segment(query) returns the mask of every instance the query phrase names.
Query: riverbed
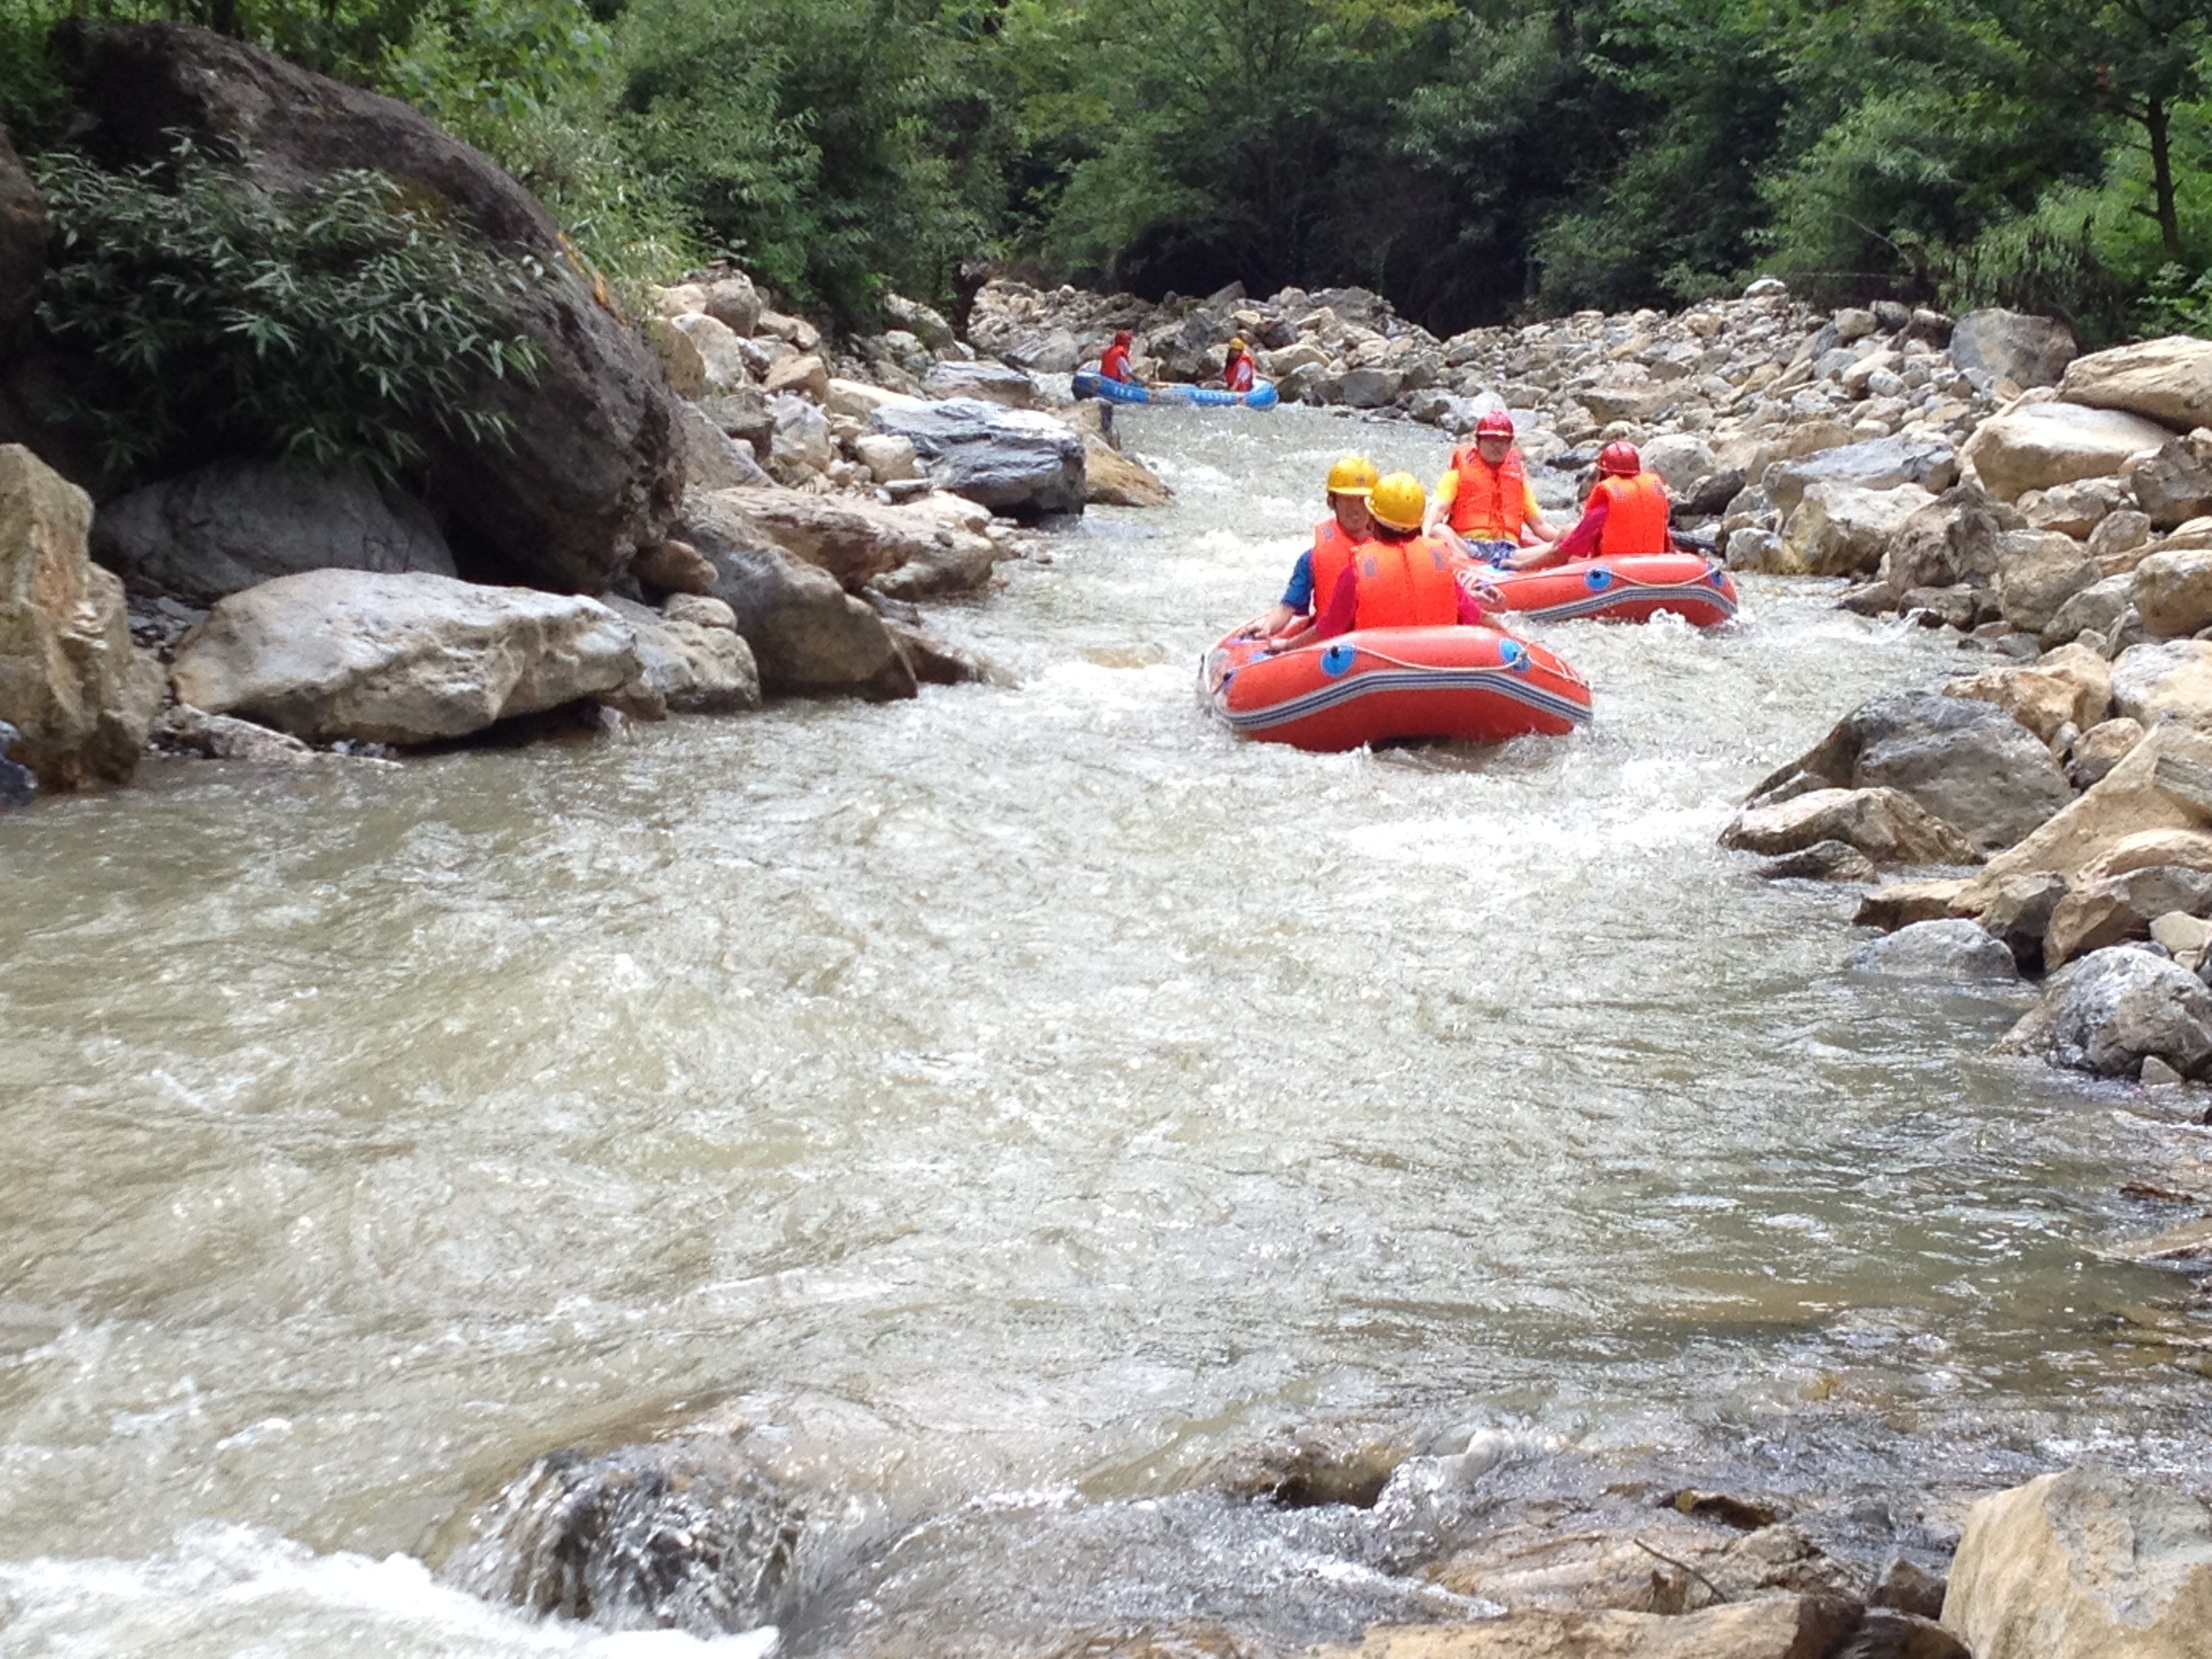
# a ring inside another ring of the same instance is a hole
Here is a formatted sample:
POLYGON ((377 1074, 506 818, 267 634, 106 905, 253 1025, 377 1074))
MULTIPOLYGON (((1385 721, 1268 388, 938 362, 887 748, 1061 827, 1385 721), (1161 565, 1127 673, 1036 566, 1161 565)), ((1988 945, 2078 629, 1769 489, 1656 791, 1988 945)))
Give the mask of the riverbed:
POLYGON ((2185 1353, 2127 1341, 2128 1310, 2179 1308, 2185 1284, 2100 1254, 2145 1221, 2116 1188, 2173 1136, 2174 1108, 1984 1053, 2024 998, 1902 987, 1850 974, 1851 890, 1762 881, 1713 840, 1744 790, 1868 695, 1935 680, 1961 659, 1954 635, 1844 615, 1814 585, 1751 582, 1737 627, 1559 625, 1540 632, 1590 680, 1596 719, 1573 738, 1319 757, 1230 739, 1194 696, 1202 647, 1279 592, 1342 446, 1434 476, 1437 435, 1322 416, 1134 410, 1121 427, 1179 493, 1161 513, 1103 512, 933 624, 1015 681, 636 728, 622 739, 270 772, 164 762, 136 789, 0 819, 0 1647, 9 1656, 675 1653, 691 1641, 531 1618, 473 1596, 454 1564, 501 1489, 541 1454, 740 1423, 805 1442, 832 1549, 787 1653, 926 1652, 973 1633, 1039 1654, 1081 1631, 1200 1617, 1278 1646, 1352 1633, 1364 1618, 1454 1612, 1405 1576, 1418 1528, 1389 1509, 1283 1510, 1223 1499, 1206 1470, 1294 1425, 1391 1442, 1466 1484, 1500 1465, 1636 1470, 1782 1491, 1869 1547, 1941 1548, 1960 1498, 2084 1456, 2205 1484, 2212 1393, 2185 1353))

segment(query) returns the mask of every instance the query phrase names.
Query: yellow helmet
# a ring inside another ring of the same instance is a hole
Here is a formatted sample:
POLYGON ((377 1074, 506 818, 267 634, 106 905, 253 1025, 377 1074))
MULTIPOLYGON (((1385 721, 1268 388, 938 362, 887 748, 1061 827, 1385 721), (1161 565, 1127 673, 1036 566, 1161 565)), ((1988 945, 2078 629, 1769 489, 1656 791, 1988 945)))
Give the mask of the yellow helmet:
POLYGON ((1248 349, 1247 343, 1242 336, 1233 337, 1229 343, 1229 349, 1233 352, 1241 352, 1248 349))
POLYGON ((1371 495, 1377 482, 1378 473, 1373 463, 1364 457, 1346 454, 1337 460, 1328 471, 1326 490, 1332 495, 1371 495))
POLYGON ((1426 503, 1425 490, 1420 483, 1412 473, 1401 471, 1382 477, 1373 488, 1369 507, 1373 517, 1384 526, 1402 531, 1418 530, 1422 523, 1426 503))

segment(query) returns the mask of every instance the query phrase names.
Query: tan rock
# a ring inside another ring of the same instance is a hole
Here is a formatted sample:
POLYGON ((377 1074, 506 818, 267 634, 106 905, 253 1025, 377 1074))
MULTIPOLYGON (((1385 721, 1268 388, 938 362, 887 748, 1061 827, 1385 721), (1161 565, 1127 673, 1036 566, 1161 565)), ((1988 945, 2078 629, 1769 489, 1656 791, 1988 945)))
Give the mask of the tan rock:
POLYGON ((1678 1616, 1620 1611, 1585 1613, 1529 1608, 1474 1624, 1371 1627, 1359 1644, 1311 1649, 1310 1659, 1822 1659, 1859 1623, 1861 1610, 1855 1602, 1814 1596, 1772 1596, 1678 1616))
POLYGON ((2212 830, 2166 828, 2142 830, 2118 838, 2082 866, 2077 873, 2078 880, 2087 883, 2140 870, 2163 866, 2212 872, 2212 830))
POLYGON ((645 325, 647 335, 657 353, 671 390, 684 399, 696 399, 707 395, 707 371, 703 356, 687 334, 665 316, 650 319, 645 325))
POLYGON ((100 782, 128 782, 137 771, 161 700, 161 676, 158 665, 131 641, 122 581, 112 573, 90 562, 87 543, 93 510, 90 499, 20 445, 0 445, 0 719, 15 726, 22 737, 12 754, 49 791, 67 791, 100 782))
POLYGON ((2115 711, 2152 728, 2165 717, 2196 728, 2212 729, 2212 642, 2183 638, 2131 647, 2115 659, 2112 672, 2115 711))
POLYGON ((1945 695, 1984 701, 2004 708, 2047 744, 2067 723, 2084 731, 2102 722, 2112 700, 2111 667, 2099 653, 2071 643, 2046 653, 2034 664, 1996 668, 1943 686, 1945 695))
MULTIPOLYGON (((823 406, 832 416, 847 416, 864 422, 875 410, 896 404, 918 404, 924 400, 900 392, 847 379, 828 378, 823 395, 823 406)), ((775 389, 775 374, 771 370, 770 389, 775 389)))
POLYGON ((1961 914, 1957 905, 1970 884, 1968 878, 1943 878, 1929 880, 1884 883, 1869 890, 1863 896, 1853 919, 1854 925, 1875 927, 1889 933, 1917 922, 1939 920, 1961 914))
POLYGON ((2142 723, 2124 716, 2103 720, 2084 731, 2075 741, 2071 751, 2068 775, 2077 788, 2090 788, 2107 776, 2116 765, 2142 741, 2145 734, 2142 723))
POLYGON ((703 313, 686 313, 670 319, 670 325, 687 337, 696 349, 702 363, 706 392, 712 395, 750 384, 752 374, 741 337, 721 321, 703 313))
POLYGON ((678 592, 671 595, 662 605, 662 614, 670 622, 700 627, 724 629, 735 631, 737 625, 735 612, 727 603, 716 597, 678 592))
POLYGON ((2153 552, 2142 558, 2134 569, 2133 599, 2148 632, 2156 638, 2171 639, 2191 635, 2212 623, 2212 550, 2179 549, 2153 552))
POLYGON ((1959 914, 1978 915, 1996 898, 2007 877, 2049 872, 2074 882, 2089 865, 2130 835, 2156 830, 2197 830, 2212 825, 2212 812, 2158 783, 2160 758, 2172 757, 2202 766, 2212 766, 2212 740, 2183 727, 2171 726, 2154 731, 2101 781, 2017 844, 1993 856, 1958 897, 1959 914))
POLYGON ((1884 489, 1871 489, 1837 481, 1821 481, 1807 487, 1783 530, 1784 543, 1808 574, 1827 575, 1870 574, 1878 568, 1893 537, 1917 511, 1932 505, 1935 498, 1914 484, 1884 489))
POLYGON ((1085 433, 1086 503, 1136 507, 1155 507, 1167 505, 1172 499, 1172 491, 1147 466, 1110 447, 1097 438, 1085 433))
POLYGON ((2161 915, 2152 922, 2149 932, 2153 940, 2169 951, 2184 967, 2193 968, 2202 962, 2208 945, 2212 945, 2212 921, 2176 911, 2161 915))
POLYGON ((2097 352, 2077 359, 2069 366, 2060 386, 2060 397, 2078 404, 2128 411, 2185 432, 2195 428, 2212 426, 2212 341, 2188 336, 2171 336, 2097 352))
POLYGON ((2093 586, 2106 574, 2082 544, 2054 532, 2020 531, 1998 537, 1996 587, 2003 618, 2016 629, 2040 635, 2069 599, 2093 586))
POLYGON ((944 553, 981 558, 987 578, 992 553, 984 538, 949 527, 935 516, 850 496, 835 497, 777 489, 710 491, 718 525, 724 532, 757 545, 773 546, 830 573, 850 592, 913 562, 931 560, 944 553))
POLYGON ((1960 831, 1930 814, 1899 790, 1882 788, 1815 790, 1777 804, 1745 809, 1721 835, 1722 846, 1770 856, 1794 852, 1823 841, 1841 841, 1881 864, 1974 863, 1981 854, 1960 831))
POLYGON ((2203 1659, 2212 1646, 2212 1514, 2192 1498, 2106 1471, 2076 1468, 1985 1498, 1972 1506, 1948 1580, 1942 1623, 1967 1642, 1978 1659, 2203 1659))
POLYGON ((666 592, 703 596, 712 590, 717 574, 713 564, 687 543, 671 538, 641 550, 633 561, 633 572, 642 583, 666 592))
POLYGON ((1982 423, 1961 451, 1961 460, 1972 468, 1988 493, 2008 502, 2032 489, 2045 489, 2078 479, 2119 475, 2136 453, 2163 445, 2171 434, 2158 423, 2121 411, 2056 401, 2018 405, 1982 423))
POLYGON ((830 382, 826 367, 819 356, 807 352, 782 359, 770 366, 763 380, 764 390, 772 396, 780 392, 796 393, 818 403, 829 398, 830 382))

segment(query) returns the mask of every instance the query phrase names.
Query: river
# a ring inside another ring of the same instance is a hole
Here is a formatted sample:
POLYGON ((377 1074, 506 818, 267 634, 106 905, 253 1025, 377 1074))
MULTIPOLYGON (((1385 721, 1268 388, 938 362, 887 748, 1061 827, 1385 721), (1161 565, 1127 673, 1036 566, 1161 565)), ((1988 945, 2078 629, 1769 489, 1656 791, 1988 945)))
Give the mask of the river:
POLYGON ((1207 1489, 1207 1470, 1290 1425, 1393 1443, 1448 1485, 1492 1468, 1638 1469, 1786 1492, 1869 1546, 1936 1542, 1956 1498, 2084 1455, 2204 1482, 2212 1395, 2183 1356, 2124 1341, 2126 1310, 2179 1308, 2185 1285, 2098 1253, 2144 1221, 2115 1190, 2168 1132, 2171 1108, 1984 1053, 2026 1000, 1899 987, 1848 973, 1851 891, 1763 881, 1713 842, 1742 790, 1869 694, 1929 681, 1960 659, 1954 638, 1838 614, 1808 585, 1752 582, 1735 629, 1564 624, 1541 632, 1593 684, 1595 724, 1571 739, 1323 757, 1232 741, 1203 718, 1192 684, 1203 646, 1279 589, 1330 459, 1353 436, 1432 477, 1444 446, 1425 429, 1146 410, 1121 423, 1180 493, 1163 513, 1104 513, 938 625, 1018 677, 890 706, 784 703, 756 718, 676 720, 619 740, 268 773, 163 763, 143 787, 0 819, 0 1653, 15 1656, 665 1654, 695 1643, 527 1616, 470 1595, 453 1563, 500 1490, 541 1454, 732 1424, 805 1449, 823 1553, 787 1653, 924 1652, 973 1637, 1042 1653, 1069 1632, 1197 1616, 1282 1645, 1452 1610, 1398 1574, 1416 1551, 1404 1491, 1374 1510, 1238 1504, 1207 1489))

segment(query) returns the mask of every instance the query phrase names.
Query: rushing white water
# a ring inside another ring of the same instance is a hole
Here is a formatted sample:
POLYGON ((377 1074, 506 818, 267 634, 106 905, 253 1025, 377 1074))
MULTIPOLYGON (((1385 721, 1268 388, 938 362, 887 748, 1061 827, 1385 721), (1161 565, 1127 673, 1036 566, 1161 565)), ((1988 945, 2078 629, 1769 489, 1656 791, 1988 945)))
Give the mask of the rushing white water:
POLYGON ((2166 1132, 2155 1108, 1984 1053, 2022 999, 1900 988, 1848 974, 1850 893, 1760 880, 1713 842, 1740 792, 1868 694, 1932 679, 1960 657, 1942 636, 1869 624, 1801 588, 1753 586, 1736 629, 1564 625, 1545 634, 1592 682, 1596 723, 1569 740, 1321 757, 1231 740, 1205 720, 1191 684, 1203 645, 1274 597, 1340 446, 1433 471, 1434 434, 1326 419, 1142 411, 1123 427, 1180 492, 1170 511, 1106 516, 939 625, 1019 677, 888 706, 785 704, 754 719, 676 720, 621 741, 269 773, 165 764, 144 788, 0 819, 0 1654, 680 1654, 690 1639, 529 1620, 428 1577, 496 1492, 540 1454, 740 1420, 805 1443, 814 1511, 865 1511, 786 1648, 922 1650, 919 1631, 993 1630, 1015 1648, 1137 1618, 1213 1615, 1288 1639, 1344 1632, 1363 1610, 1451 1612, 1395 1575, 1410 1547, 1382 1510, 1276 1511, 1199 1493, 1209 1461, 1287 1423, 1355 1425, 1429 1453, 1499 1430, 1520 1446, 1845 1495, 1870 1535, 1923 1490, 1972 1491, 2086 1453, 2201 1480, 2212 1410, 2185 1354, 2115 1342, 2123 1309, 2179 1304, 2185 1287, 2096 1252, 2142 1222, 2113 1190, 2166 1132))

